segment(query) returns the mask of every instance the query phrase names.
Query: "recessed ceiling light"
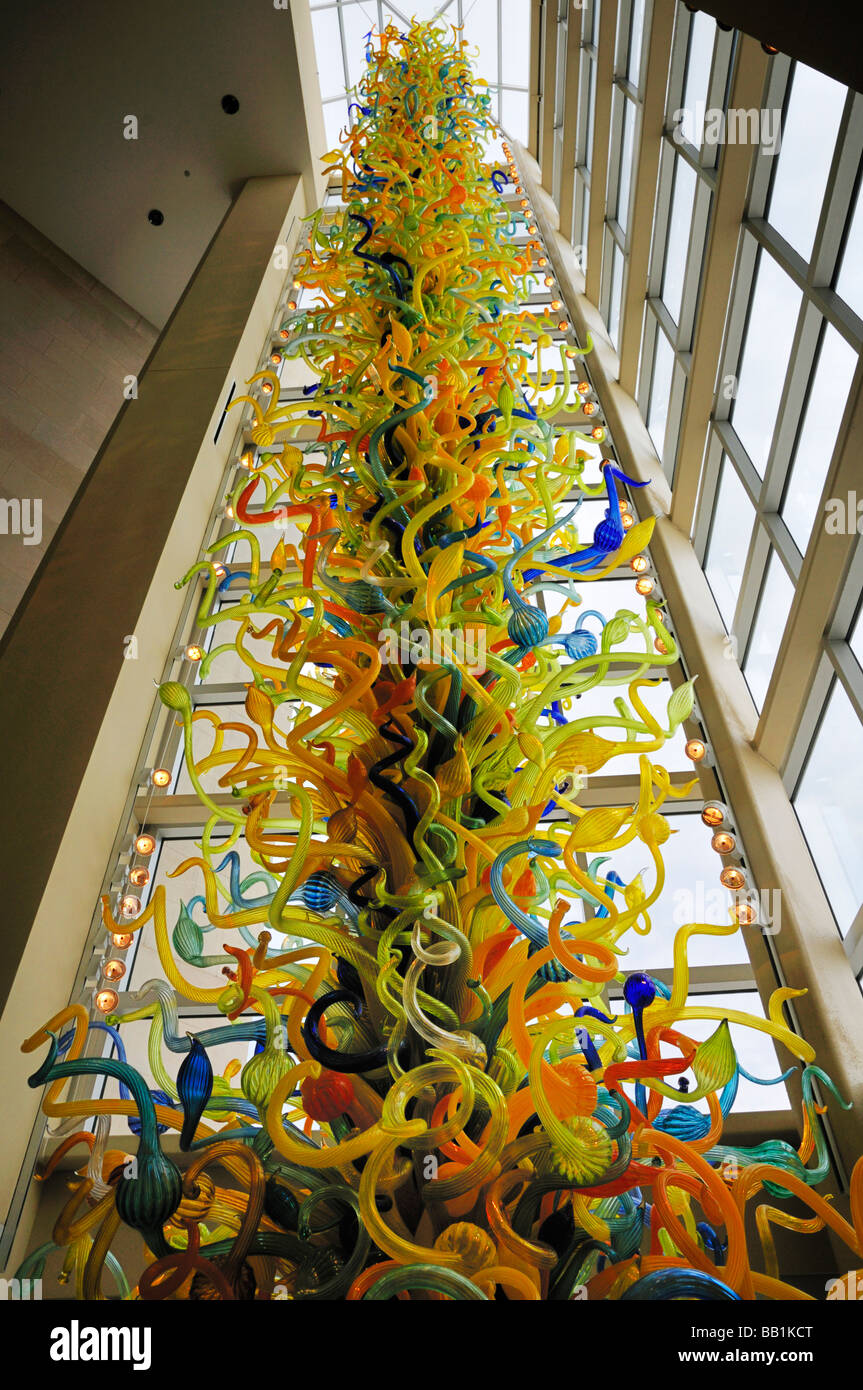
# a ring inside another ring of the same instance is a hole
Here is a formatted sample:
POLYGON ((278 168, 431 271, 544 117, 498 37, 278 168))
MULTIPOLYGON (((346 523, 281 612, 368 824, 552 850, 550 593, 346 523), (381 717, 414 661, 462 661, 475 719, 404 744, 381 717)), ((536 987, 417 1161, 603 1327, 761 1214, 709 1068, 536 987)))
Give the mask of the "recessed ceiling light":
POLYGON ((221 105, 224 112, 229 115, 233 115, 238 112, 240 104, 236 96, 232 94, 225 94, 221 100, 221 105))
POLYGON ((154 226, 161 226, 164 221, 164 215, 160 209, 151 209, 147 215, 148 221, 154 226))

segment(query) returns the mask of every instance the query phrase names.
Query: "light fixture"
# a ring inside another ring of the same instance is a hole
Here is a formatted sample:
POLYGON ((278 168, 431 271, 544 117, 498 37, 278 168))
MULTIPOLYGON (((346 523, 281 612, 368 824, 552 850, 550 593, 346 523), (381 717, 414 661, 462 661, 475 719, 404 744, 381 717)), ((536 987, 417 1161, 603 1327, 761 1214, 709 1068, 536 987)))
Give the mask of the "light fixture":
POLYGON ((707 750, 704 742, 696 737, 687 741, 685 748, 686 756, 693 761, 701 761, 705 756, 707 750))
POLYGON ((229 503, 225 508, 225 517, 228 519, 233 520, 235 515, 233 507, 229 503))
POLYGON ((225 566, 219 563, 215 563, 213 566, 213 573, 220 579, 224 578, 227 572, 225 566))
POLYGON ((761 46, 765 53, 771 56, 776 55, 779 51, 777 47, 762 41, 761 46))
POLYGON ((270 363, 276 366, 281 364, 283 360, 282 354, 277 350, 270 354, 270 363))
POLYGON ((577 382, 577 390, 582 396, 591 391, 591 383, 586 380, 577 382))
POLYGON ((668 649, 662 638, 656 638, 654 641, 654 647, 656 651, 662 655, 668 655, 668 649))
POLYGON ((582 413, 588 416, 590 416, 596 413, 597 407, 594 402, 584 402, 581 407, 582 413))
POLYGON ((134 938, 131 933, 122 933, 116 932, 111 934, 111 942, 115 949, 122 950, 128 949, 132 945, 134 938))
POLYGON ((555 311, 559 311, 563 306, 563 302, 559 299, 553 299, 550 304, 550 308, 555 311))
MULTIPOLYGON (((544 268, 548 263, 547 257, 543 256, 538 258, 537 264, 540 268, 544 268)), ((548 284, 554 283, 550 277, 546 282, 548 284)))
POLYGON ((704 824, 711 828, 717 828, 723 824, 726 818, 726 813, 725 808, 721 803, 713 801, 705 804, 701 813, 701 818, 704 824))
POLYGON ((151 780, 154 786, 160 788, 164 788, 170 785, 172 779, 170 771, 162 766, 153 770, 151 774, 151 780))
POLYGON ((286 306, 289 311, 295 311, 297 308, 297 300, 292 299, 287 302, 287 306, 286 306))
POLYGON ((739 924, 743 926, 751 925, 757 920, 757 910, 752 903, 744 901, 745 902, 735 903, 732 910, 735 918, 739 924))
POLYGON ((264 380, 261 385, 262 394, 267 395, 271 395, 273 391, 273 386, 271 382, 267 380, 264 380))
POLYGON ((252 471, 254 464, 254 451, 251 449, 246 449, 242 454, 239 460, 239 466, 252 471))
POLYGON ((736 841, 735 836, 726 830, 719 830, 712 836, 711 843, 711 848, 719 854, 724 856, 733 853, 736 847, 736 841))
POLYGON ((648 596, 654 589, 654 580, 648 575, 642 575, 636 582, 635 587, 637 592, 644 597, 648 596))
POLYGON ((720 882, 726 887, 734 891, 738 891, 744 887, 746 881, 744 872, 738 867, 733 865, 725 867, 720 874, 720 882))
POLYGON ((115 959, 111 959, 105 963, 103 970, 104 977, 114 983, 122 979, 126 972, 126 966, 121 960, 115 959))
POLYGON ((554 277, 550 275, 544 276, 544 284, 548 287, 552 287, 554 284, 554 277))
POLYGON ((113 989, 101 989, 96 995, 94 1001, 96 1006, 101 1012, 106 1013, 110 1012, 115 1009, 119 1001, 119 996, 113 989))
POLYGON ((196 644, 189 644, 184 650, 185 658, 190 661, 195 662, 202 660, 204 653, 202 648, 196 644))
POLYGON ((150 880, 150 872, 146 867, 138 866, 130 870, 129 879, 132 884, 137 887, 144 887, 150 880))
POLYGON ((635 555, 630 561, 630 569, 637 574, 641 574, 647 571, 649 563, 645 555, 635 555))
POLYGON ((124 895, 119 902, 119 909, 120 915, 129 918, 133 918, 139 914, 141 909, 141 901, 136 895, 124 895))
POLYGON ((603 427, 597 425, 591 432, 591 436, 594 440, 599 441, 603 440, 605 436, 605 431, 603 427))
POLYGON ((141 833, 135 839, 134 846, 136 853, 142 856, 149 856, 154 852, 156 845, 155 837, 148 833, 141 833))
POLYGON ((621 524, 624 530, 627 531, 634 525, 634 519, 629 512, 621 512, 621 524))

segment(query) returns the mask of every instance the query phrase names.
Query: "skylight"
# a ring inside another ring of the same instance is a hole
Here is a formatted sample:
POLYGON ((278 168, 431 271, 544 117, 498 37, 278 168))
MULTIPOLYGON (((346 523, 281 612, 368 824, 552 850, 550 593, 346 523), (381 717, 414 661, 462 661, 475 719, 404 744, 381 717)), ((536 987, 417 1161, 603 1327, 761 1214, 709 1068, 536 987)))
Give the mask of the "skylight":
POLYGON ((312 17, 328 148, 337 145, 340 130, 349 122, 347 93, 358 82, 365 65, 365 37, 373 26, 378 33, 389 22, 406 31, 412 19, 425 20, 440 19, 442 23, 461 27, 472 49, 470 56, 478 77, 487 80, 492 97, 492 111, 510 137, 526 145, 528 138, 529 112, 530 0, 407 0, 402 6, 375 0, 312 0, 312 17))

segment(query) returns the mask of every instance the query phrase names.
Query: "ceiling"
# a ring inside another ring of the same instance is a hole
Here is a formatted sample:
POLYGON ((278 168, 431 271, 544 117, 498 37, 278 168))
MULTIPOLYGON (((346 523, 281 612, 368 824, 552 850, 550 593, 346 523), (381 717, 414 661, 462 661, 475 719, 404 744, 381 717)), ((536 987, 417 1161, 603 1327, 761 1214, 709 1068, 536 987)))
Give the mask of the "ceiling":
POLYGON ((250 4, 239 0, 146 0, 145 4, 118 6, 115 0, 89 0, 82 6, 64 0, 42 0, 4 8, 4 72, 0 84, 0 196, 20 215, 158 328, 163 326, 246 177, 301 172, 309 179, 325 143, 308 0, 250 4), (137 116, 138 139, 124 139, 124 117, 137 116), (239 99, 238 113, 228 116, 220 104, 227 93, 239 99), (147 221, 152 208, 164 213, 160 227, 147 221))

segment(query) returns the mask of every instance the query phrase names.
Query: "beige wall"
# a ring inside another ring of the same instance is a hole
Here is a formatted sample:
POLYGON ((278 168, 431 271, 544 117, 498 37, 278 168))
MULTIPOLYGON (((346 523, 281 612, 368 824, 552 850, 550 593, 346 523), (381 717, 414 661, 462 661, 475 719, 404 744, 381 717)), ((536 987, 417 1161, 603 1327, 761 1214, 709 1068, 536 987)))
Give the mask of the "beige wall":
POLYGON ((42 544, 25 544, 21 535, 0 534, 0 633, 4 630, 123 401, 123 377, 138 373, 156 341, 157 330, 4 204, 0 202, 0 498, 42 499, 42 544))

